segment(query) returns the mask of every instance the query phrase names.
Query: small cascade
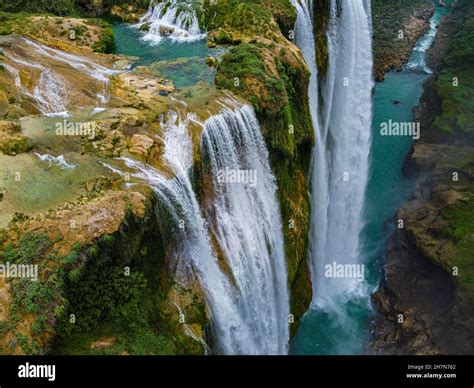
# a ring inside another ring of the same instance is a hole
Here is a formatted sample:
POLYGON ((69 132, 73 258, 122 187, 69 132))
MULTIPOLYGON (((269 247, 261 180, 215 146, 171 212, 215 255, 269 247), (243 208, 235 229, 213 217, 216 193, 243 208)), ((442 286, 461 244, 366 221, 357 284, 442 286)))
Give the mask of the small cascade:
POLYGON ((136 27, 146 31, 145 35, 140 39, 153 45, 159 44, 166 37, 173 41, 181 43, 186 42, 192 42, 206 38, 206 33, 201 31, 197 15, 192 2, 181 0, 166 0, 157 4, 152 0, 148 10, 142 17, 136 27))
POLYGON ((39 77, 32 93, 22 84, 19 71, 16 67, 8 66, 7 69, 14 77, 16 85, 23 94, 35 101, 38 108, 43 115, 51 117, 68 117, 67 106, 69 101, 68 96, 68 91, 67 82, 58 74, 40 64, 32 60, 28 61, 23 60, 12 54, 7 57, 20 67, 28 68, 39 72, 39 77))
POLYGON ((30 48, 40 55, 65 64, 76 70, 81 72, 102 85, 102 90, 97 95, 98 106, 104 106, 109 100, 108 87, 110 80, 109 76, 119 73, 119 71, 110 69, 106 67, 96 63, 89 58, 59 50, 53 48, 27 38, 23 38, 24 43, 30 48))
POLYGON ((70 170, 74 169, 77 165, 70 163, 68 163, 65 158, 64 155, 60 155, 56 157, 53 156, 49 154, 42 154, 35 152, 36 156, 43 162, 47 162, 49 166, 57 165, 58 166, 62 169, 66 170, 70 170))
POLYGON ((428 50, 432 46, 434 42, 438 31, 438 27, 442 19, 443 13, 438 11, 439 6, 438 5, 436 11, 430 19, 429 24, 429 29, 417 42, 410 57, 409 61, 406 66, 407 69, 415 72, 419 72, 428 74, 432 74, 432 70, 428 66, 426 60, 427 55, 426 54, 428 50))
POLYGON ((55 70, 53 65, 57 63, 61 66, 65 65, 85 75, 101 85, 96 95, 97 105, 95 111, 103 110, 109 98, 108 93, 109 77, 119 72, 107 68, 94 62, 89 58, 55 49, 28 38, 21 38, 19 47, 33 56, 27 60, 8 50, 5 50, 5 56, 12 64, 5 64, 7 70, 12 76, 21 93, 34 101, 42 114, 46 116, 55 116, 68 117, 68 107, 71 102, 71 96, 76 88, 55 70), (27 68, 38 74, 35 86, 32 91, 21 82, 20 68, 27 68))

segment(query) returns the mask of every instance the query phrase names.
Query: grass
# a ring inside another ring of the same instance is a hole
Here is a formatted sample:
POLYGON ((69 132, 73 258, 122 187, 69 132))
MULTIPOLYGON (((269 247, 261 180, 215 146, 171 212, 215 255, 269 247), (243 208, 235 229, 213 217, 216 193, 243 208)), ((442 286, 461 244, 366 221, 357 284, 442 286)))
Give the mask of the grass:
MULTIPOLYGON (((60 16, 76 16, 82 14, 86 14, 91 11, 87 9, 87 5, 98 8, 96 1, 92 0, 85 1, 83 0, 0 0, 0 11, 11 12, 48 13, 60 16)), ((149 0, 103 0, 100 5, 107 10, 116 4, 123 8, 128 4, 132 4, 146 8, 149 4, 149 0)))
POLYGON ((140 327, 131 331, 122 329, 113 325, 107 323, 86 332, 82 332, 70 337, 65 338, 59 343, 53 345, 51 353, 57 355, 77 354, 86 355, 115 355, 119 354, 142 355, 172 355, 178 353, 173 338, 163 334, 159 334, 158 330, 148 327, 140 327), (112 339, 110 346, 92 348, 91 343, 105 339, 104 338, 112 339))

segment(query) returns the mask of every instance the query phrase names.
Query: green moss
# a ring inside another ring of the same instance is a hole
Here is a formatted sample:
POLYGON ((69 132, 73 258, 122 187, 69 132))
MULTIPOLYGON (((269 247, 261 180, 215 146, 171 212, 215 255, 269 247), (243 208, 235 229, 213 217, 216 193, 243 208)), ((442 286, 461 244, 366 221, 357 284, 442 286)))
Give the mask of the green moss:
POLYGON ((1 141, 0 142, 0 152, 1 152, 7 155, 14 156, 31 150, 32 146, 26 137, 20 136, 10 137, 1 141))
POLYGON ((313 23, 314 27, 314 32, 316 47, 316 55, 318 70, 318 75, 320 79, 323 79, 326 74, 328 66, 329 56, 327 36, 327 32, 329 17, 329 2, 326 0, 321 0, 314 3, 314 19, 313 23))
POLYGON ((97 13, 102 10, 108 11, 112 6, 117 5, 123 8, 127 5, 133 5, 137 7, 145 8, 149 5, 149 0, 102 0, 100 3, 95 0, 0 0, 0 11, 10 12, 49 13, 61 16, 83 14, 83 13, 88 14, 94 9, 97 11, 92 13, 97 13))
POLYGON ((251 40, 256 36, 262 36, 271 39, 278 38, 280 29, 286 37, 294 25, 296 18, 296 12, 289 0, 233 0, 213 2, 209 0, 204 0, 204 7, 199 12, 202 25, 210 32, 210 40, 216 43, 231 43, 235 44, 244 40, 246 41, 251 40))
POLYGON ((464 1, 452 14, 450 22, 457 27, 450 40, 450 44, 440 66, 440 72, 435 78, 433 87, 432 100, 436 101, 438 106, 433 110, 432 125, 429 135, 435 138, 442 138, 449 142, 456 140, 461 143, 474 145, 474 101, 474 69, 470 64, 474 62, 474 50, 471 45, 474 38, 474 23, 472 19, 474 12, 474 4, 464 1))
POLYGON ((89 19, 88 23, 101 27, 101 33, 98 41, 93 44, 92 49, 97 52, 104 53, 113 53, 116 47, 115 42, 115 36, 111 24, 106 21, 102 19, 89 19))
POLYGON ((452 267, 458 267, 459 273, 456 278, 461 286, 467 290, 472 302, 474 303, 474 258, 471 256, 474 251, 474 195, 470 193, 467 199, 456 203, 446 208, 442 214, 443 218, 448 221, 449 225, 445 232, 447 237, 449 237, 454 246, 455 253, 454 260, 448 264, 449 266, 448 271, 452 273, 452 267))
MULTIPOLYGON (((251 78, 262 80, 267 83, 271 82, 265 71, 265 66, 260 52, 258 48, 252 45, 247 44, 243 44, 232 48, 223 57, 221 62, 218 66, 218 71, 215 80, 216 85, 221 88, 227 89, 239 94, 248 99, 254 96, 250 87, 251 78)), ((254 109, 259 110, 259 101, 255 101, 254 109)))
POLYGON ((435 190, 449 188, 463 194, 464 199, 449 205, 440 204, 440 213, 445 223, 440 228, 433 224, 428 231, 434 240, 442 239, 442 250, 438 251, 431 249, 431 240, 426 241, 426 256, 443 266, 449 274, 453 274, 453 267, 457 267, 459 273, 454 278, 462 290, 467 292, 469 298, 474 304, 474 262, 471 255, 474 250, 474 224, 472 215, 474 211, 474 200, 472 180, 474 172, 473 148, 474 144, 473 110, 474 102, 473 90, 474 84, 474 70, 470 64, 474 62, 474 53, 471 42, 474 38, 474 3, 463 0, 453 10, 443 27, 450 37, 449 44, 437 69, 437 74, 426 83, 423 100, 430 105, 425 122, 427 128, 423 136, 424 141, 432 143, 441 143, 445 145, 444 149, 436 158, 434 182, 435 190), (458 183, 452 182, 452 171, 458 172, 460 179, 458 183), (454 84, 457 78, 458 85, 454 84))

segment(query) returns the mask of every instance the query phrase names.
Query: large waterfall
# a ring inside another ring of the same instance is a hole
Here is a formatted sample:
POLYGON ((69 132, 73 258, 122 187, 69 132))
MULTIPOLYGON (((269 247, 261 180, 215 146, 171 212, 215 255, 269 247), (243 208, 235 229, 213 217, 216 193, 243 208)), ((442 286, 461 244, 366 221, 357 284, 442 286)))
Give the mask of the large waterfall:
POLYGON ((314 188, 316 206, 322 207, 318 214, 324 213, 326 219, 320 223, 318 219, 314 221, 316 232, 316 259, 314 263, 316 304, 323 305, 325 301, 331 301, 335 296, 360 290, 363 283, 354 277, 344 278, 329 278, 325 276, 326 265, 334 263, 346 265, 365 263, 360 253, 360 234, 364 225, 363 214, 363 206, 368 177, 371 140, 372 111, 373 67, 371 18, 370 0, 350 0, 342 1, 338 5, 336 0, 332 0, 331 19, 329 38, 329 69, 323 91, 324 100, 322 122, 321 139, 325 144, 326 159, 320 166, 316 165, 317 174, 326 178, 328 186, 322 198, 317 195, 318 187, 314 188), (342 6, 341 15, 337 14, 337 5, 342 6))
POLYGON ((298 12, 296 27, 296 42, 300 47, 312 73, 309 95, 316 136, 316 143, 313 156, 312 189, 312 217, 310 241, 313 288, 313 305, 327 310, 337 306, 340 300, 361 291, 363 282, 353 276, 332 276, 326 269, 342 268, 365 263, 360 253, 360 234, 364 224, 362 211, 368 178, 368 163, 371 141, 372 95, 373 81, 372 74, 371 9, 369 0, 332 0, 330 4, 330 23, 328 27, 329 65, 322 88, 323 101, 318 105, 317 73, 314 44, 307 31, 313 31, 308 2, 293 0, 298 12))
POLYGON ((179 42, 189 42, 199 40, 205 38, 206 34, 200 29, 198 18, 191 2, 184 0, 166 0, 156 4, 155 0, 151 0, 148 11, 141 18, 136 26, 147 31, 141 39, 152 44, 158 44, 162 41, 164 37, 169 37, 171 40, 179 42))
MULTIPOLYGON (((231 109, 226 108, 218 115, 209 118, 206 122, 203 137, 203 154, 209 157, 215 198, 208 212, 209 217, 213 214, 211 225, 212 232, 217 238, 235 282, 239 308, 242 317, 251 334, 248 350, 252 353, 271 354, 282 354, 287 352, 287 344, 289 337, 288 321, 289 309, 289 297, 287 287, 287 275, 284 252, 282 227, 274 179, 268 160, 268 153, 255 114, 250 106, 245 105, 231 109)), ((242 345, 238 342, 233 344, 238 350, 242 345)))
POLYGON ((153 187, 168 213, 172 215, 176 224, 181 224, 179 244, 174 253, 173 260, 177 282, 196 275, 205 292, 212 319, 213 343, 213 352, 223 354, 284 354, 288 352, 289 330, 288 326, 289 304, 286 267, 284 259, 283 236, 274 178, 269 166, 267 152, 255 114, 249 106, 238 104, 234 101, 226 100, 222 112, 204 121, 201 149, 202 156, 207 162, 212 185, 210 202, 201 208, 191 182, 190 175, 193 158, 193 147, 188 129, 190 122, 199 122, 193 115, 182 116, 171 112, 167 121, 163 123, 165 151, 164 158, 175 177, 170 179, 151 167, 130 159, 123 159, 128 167, 136 169, 135 176, 145 180, 153 187), (215 236, 223 257, 218 257, 210 237, 215 236))

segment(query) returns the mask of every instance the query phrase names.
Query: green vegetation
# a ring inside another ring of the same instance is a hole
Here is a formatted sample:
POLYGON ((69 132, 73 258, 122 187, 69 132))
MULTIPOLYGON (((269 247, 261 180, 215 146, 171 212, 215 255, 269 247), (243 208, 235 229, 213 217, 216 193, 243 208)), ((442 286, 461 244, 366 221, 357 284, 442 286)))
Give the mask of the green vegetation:
MULTIPOLYGON (((56 333, 49 352, 53 354, 177 354, 199 352, 195 344, 170 326, 169 322, 164 320, 162 314, 166 295, 162 277, 164 270, 162 241, 157 234, 155 216, 151 212, 143 223, 130 215, 126 217, 119 232, 113 235, 105 235, 88 248, 86 252, 87 258, 85 265, 70 270, 65 280, 64 293, 67 305, 56 326, 56 333)), ((187 315, 187 322, 193 318, 187 315)))
POLYGON ((73 0, 0 0, 0 11, 11 12, 43 13, 49 13, 59 15, 70 15, 76 12, 75 5, 73 0))
POLYGON ((277 41, 280 39, 280 29, 287 37, 289 32, 293 28, 296 17, 296 13, 289 0, 233 0, 213 2, 209 0, 204 0, 204 11, 201 15, 202 25, 211 33, 209 37, 210 41, 222 44, 235 44, 253 39, 255 37, 260 36, 277 41))
MULTIPOLYGON (((26 354, 38 354, 44 351, 39 347, 37 339, 54 333, 55 319, 61 314, 64 302, 61 295, 63 280, 63 271, 57 267, 46 267, 44 260, 52 246, 52 242, 46 235, 34 232, 26 232, 19 240, 17 245, 9 244, 0 253, 0 261, 4 263, 8 262, 18 264, 34 264, 39 266, 38 273, 39 280, 34 280, 30 278, 8 278, 12 298, 10 306, 10 318, 8 322, 8 329, 2 331, 3 337, 9 332, 15 333, 15 340, 10 343, 12 350, 19 345, 26 354), (27 336, 16 329, 27 314, 35 317, 32 323, 32 336, 27 336)), ((50 258, 54 258, 52 251, 50 258)))
MULTIPOLYGON (((450 23, 455 30, 451 39, 446 53, 443 57, 440 67, 440 71, 434 82, 435 98, 439 101, 442 114, 437 115, 433 122, 433 130, 445 134, 451 134, 461 143, 474 145, 474 70, 472 64, 474 60, 474 49, 472 43, 474 39, 474 3, 464 0, 453 13, 450 23)), ((448 142, 451 137, 447 136, 448 142)))
MULTIPOLYGON (((64 37, 69 32, 61 25, 64 19, 60 17, 45 17, 32 22, 31 18, 37 16, 29 13, 10 13, 0 12, 0 35, 5 35, 17 33, 43 39, 49 36, 64 37)), ((98 40, 93 43, 91 47, 94 51, 104 53, 113 53, 115 49, 115 41, 113 29, 110 23, 102 19, 92 18, 88 18, 85 25, 80 23, 72 28, 75 33, 76 39, 81 39, 83 44, 90 44, 90 31, 88 31, 88 26, 100 27, 96 31, 98 40)))
MULTIPOLYGON (((155 203, 150 199, 144 219, 138 219, 129 211, 125 217, 119 231, 112 235, 105 235, 87 247, 75 243, 67 256, 59 255, 56 244, 62 242, 60 236, 53 242, 46 235, 36 232, 26 232, 14 243, 7 243, 0 252, 1 263, 38 264, 38 281, 27 278, 8 278, 11 298, 9 320, 0 322, 0 351, 8 353, 21 351, 27 354, 169 354, 202 353, 202 347, 184 334, 181 325, 173 326, 163 313, 168 290, 172 283, 166 272, 162 243, 153 210, 155 203)), ((205 307, 196 299, 186 310, 186 323, 206 322, 205 307)))
POLYGON ((455 279, 463 290, 467 290, 470 300, 474 303, 474 221, 473 217, 474 211, 474 182, 473 178, 474 164, 474 109, 474 67, 474 51, 472 44, 474 37, 474 4, 468 0, 462 0, 454 9, 442 26, 442 32, 449 35, 449 43, 436 67, 437 73, 426 85, 423 99, 428 105, 425 119, 426 129, 422 138, 425 142, 444 145, 443 152, 436 156, 434 171, 436 186, 432 192, 451 190, 460 198, 453 202, 437 204, 434 200, 429 203, 439 208, 439 212, 446 225, 441 227, 432 226, 428 231, 431 238, 437 242, 441 239, 440 250, 431 249, 432 245, 431 240, 426 244, 429 258, 438 262, 451 274, 453 266, 459 267, 459 274, 455 279), (459 173, 459 180, 453 182, 452 175, 453 171, 459 173))
POLYGON ((60 16, 82 15, 91 13, 94 15, 100 15, 105 11, 109 10, 112 6, 117 5, 119 6, 134 5, 138 7, 147 7, 149 2, 148 0, 0 0, 0 11, 16 13, 16 12, 39 13, 48 13, 60 16))
POLYGON ((442 214, 443 218, 448 221, 449 225, 445 232, 447 236, 451 239, 454 245, 454 259, 448 264, 452 267, 447 270, 451 270, 454 266, 458 267, 459 273, 457 277, 460 286, 467 290, 473 304, 474 302, 474 264, 472 255, 474 251, 474 194, 469 194, 468 198, 451 205, 445 209, 442 214))
POLYGON ((215 80, 217 86, 234 92, 240 94, 252 103, 258 113, 262 110, 263 103, 279 103, 278 99, 284 91, 284 86, 281 80, 271 76, 266 70, 262 55, 260 48, 255 45, 246 44, 242 44, 231 48, 228 53, 224 55, 222 61, 218 67, 218 73, 215 80), (252 83, 261 82, 268 88, 267 94, 260 96, 266 100, 260 101, 252 87, 252 83))
POLYGON ((138 355, 165 355, 176 354, 177 350, 174 340, 171 336, 159 334, 148 327, 137 327, 131 331, 109 324, 98 325, 92 331, 80 332, 70 337, 66 337, 53 347, 53 351, 55 355, 66 355, 70 354, 79 355, 123 355, 127 354, 138 355))
POLYGON ((0 259, 4 262, 8 262, 22 264, 30 264, 42 257, 51 246, 51 240, 45 235, 32 232, 26 232, 19 240, 17 248, 10 243, 5 248, 1 253, 0 259))
MULTIPOLYGON (((118 354, 124 352, 131 354, 168 354, 177 352, 172 338, 163 334, 163 328, 159 316, 159 299, 154 295, 142 270, 132 268, 127 274, 127 262, 121 262, 115 249, 115 237, 105 235, 101 240, 88 249, 89 263, 78 272, 71 271, 66 281, 66 293, 69 307, 56 327, 56 339, 51 353, 108 354, 118 354), (105 348, 91 348, 91 343, 100 340, 104 335, 115 339, 112 346, 105 348), (75 321, 71 322, 72 313, 75 321)), ((146 250, 142 250, 142 255, 146 255, 146 250)))
POLYGON ((325 75, 328 67, 329 55, 329 51, 327 39, 327 29, 329 21, 329 4, 328 0, 321 0, 314 2, 314 20, 313 22, 316 47, 316 53, 318 72, 319 79, 323 79, 325 75))
POLYGON ((10 13, 0 12, 0 35, 8 35, 15 32, 16 28, 21 28, 25 27, 28 23, 29 17, 32 15, 21 13, 10 13))
POLYGON ((24 152, 29 152, 32 148, 32 146, 26 137, 20 136, 8 137, 10 138, 0 140, 0 152, 1 152, 7 155, 14 156, 24 152))
POLYGON ((104 53, 113 53, 115 50, 115 38, 112 26, 110 23, 102 19, 90 19, 86 22, 91 25, 95 25, 101 27, 101 34, 98 41, 93 44, 92 49, 97 52, 104 53))

